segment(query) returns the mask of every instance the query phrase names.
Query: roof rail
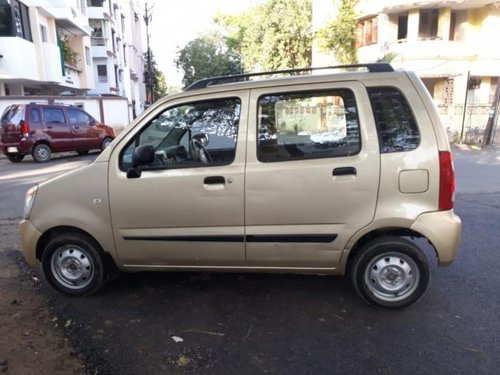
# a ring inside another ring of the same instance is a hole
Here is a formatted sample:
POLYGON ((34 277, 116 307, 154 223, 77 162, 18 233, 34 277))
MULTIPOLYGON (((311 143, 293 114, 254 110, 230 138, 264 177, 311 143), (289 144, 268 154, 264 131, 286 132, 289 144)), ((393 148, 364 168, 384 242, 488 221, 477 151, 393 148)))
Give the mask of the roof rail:
POLYGON ((188 91, 205 88, 209 86, 220 84, 245 81, 249 80, 249 78, 254 77, 266 76, 278 74, 288 74, 292 75, 297 73, 317 71, 320 70, 345 69, 350 69, 365 68, 369 73, 380 72, 393 72, 394 70, 389 63, 368 63, 364 64, 353 64, 332 66, 320 67, 309 67, 303 68, 282 70, 241 74, 224 76, 212 77, 199 80, 193 83, 183 90, 188 91))

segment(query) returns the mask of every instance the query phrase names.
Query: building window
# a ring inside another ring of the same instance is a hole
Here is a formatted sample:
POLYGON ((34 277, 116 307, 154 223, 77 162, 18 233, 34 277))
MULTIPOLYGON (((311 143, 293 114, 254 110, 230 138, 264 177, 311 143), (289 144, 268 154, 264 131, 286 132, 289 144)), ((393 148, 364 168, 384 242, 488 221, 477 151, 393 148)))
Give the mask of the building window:
POLYGON ((398 34, 397 39, 399 40, 403 40, 407 39, 408 35, 408 14, 398 15, 398 34))
POLYGON ((369 19, 363 20, 359 22, 356 28, 356 46, 357 48, 374 44, 378 43, 378 29, 377 18, 374 17, 369 19))
POLYGON ((86 63, 89 67, 91 64, 91 57, 90 48, 86 46, 85 47, 85 57, 86 63))
POLYGON ((28 11, 28 7, 19 1, 15 0, 8 1, 6 0, 0 0, 0 36, 16 36, 27 40, 32 41, 32 36, 28 11))
POLYGON ((41 39, 44 43, 48 42, 48 40, 47 27, 44 25, 40 25, 40 29, 41 39))
POLYGON ((103 0, 87 0, 87 6, 90 7, 103 7, 103 0))
POLYGON ((107 70, 107 66, 105 65, 97 65, 98 84, 99 83, 107 83, 108 81, 107 70))
POLYGON ((418 37, 422 39, 435 39, 437 36, 438 21, 439 11, 438 9, 424 9, 420 11, 419 24, 419 28, 418 37))

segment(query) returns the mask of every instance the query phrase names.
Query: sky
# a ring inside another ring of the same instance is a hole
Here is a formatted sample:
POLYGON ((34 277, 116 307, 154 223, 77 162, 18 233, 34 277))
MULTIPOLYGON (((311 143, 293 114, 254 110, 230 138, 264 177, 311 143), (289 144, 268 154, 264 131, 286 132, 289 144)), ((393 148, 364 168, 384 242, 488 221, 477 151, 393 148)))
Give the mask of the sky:
POLYGON ((158 0, 148 0, 148 8, 152 7, 152 20, 149 27, 151 48, 159 69, 164 73, 169 86, 182 86, 182 72, 177 72, 174 61, 178 49, 183 47, 190 41, 194 39, 201 33, 210 29, 214 17, 218 11, 225 14, 237 14, 255 4, 258 0, 182 0, 178 1, 158 0))

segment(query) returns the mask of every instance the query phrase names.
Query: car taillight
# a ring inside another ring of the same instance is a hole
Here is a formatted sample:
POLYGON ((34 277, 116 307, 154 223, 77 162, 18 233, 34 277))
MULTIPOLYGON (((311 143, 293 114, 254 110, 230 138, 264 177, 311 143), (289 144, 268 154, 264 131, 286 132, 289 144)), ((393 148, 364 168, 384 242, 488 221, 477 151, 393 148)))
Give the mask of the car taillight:
POLYGON ((439 151, 440 175, 439 207, 439 210, 451 210, 454 206, 455 180, 452 158, 452 155, 450 151, 439 151))
POLYGON ((20 124, 21 130, 21 132, 24 137, 28 137, 29 136, 29 132, 30 130, 27 122, 23 120, 21 120, 20 124))

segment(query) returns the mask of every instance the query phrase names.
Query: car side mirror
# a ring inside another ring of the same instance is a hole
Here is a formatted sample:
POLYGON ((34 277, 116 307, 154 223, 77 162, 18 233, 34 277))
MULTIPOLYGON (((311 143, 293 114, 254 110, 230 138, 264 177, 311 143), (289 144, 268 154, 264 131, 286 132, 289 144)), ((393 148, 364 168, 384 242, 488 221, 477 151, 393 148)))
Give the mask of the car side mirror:
POLYGON ((141 171, 140 167, 153 163, 155 156, 155 148, 151 145, 143 145, 134 149, 132 156, 132 168, 127 170, 127 178, 139 178, 141 175, 141 171))

